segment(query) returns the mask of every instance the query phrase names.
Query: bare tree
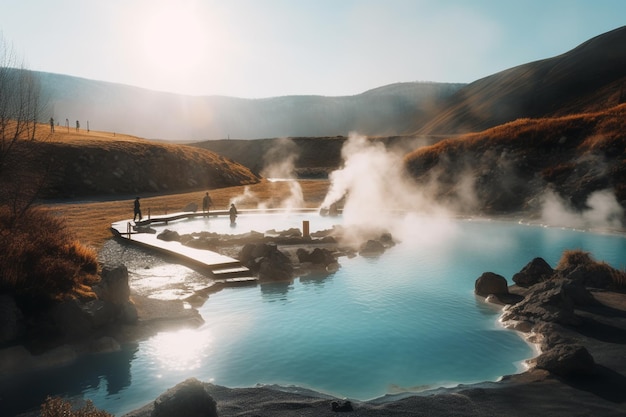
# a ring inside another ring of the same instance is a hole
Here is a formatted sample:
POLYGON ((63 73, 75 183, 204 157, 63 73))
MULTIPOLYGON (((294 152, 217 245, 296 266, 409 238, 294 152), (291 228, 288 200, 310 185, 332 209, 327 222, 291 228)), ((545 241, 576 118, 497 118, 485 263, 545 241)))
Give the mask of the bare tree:
POLYGON ((40 101, 40 84, 34 73, 25 69, 23 65, 18 65, 18 61, 11 48, 8 47, 0 33, 0 205, 10 208, 13 217, 18 217, 32 206, 43 183, 45 177, 44 168, 36 155, 40 149, 34 144, 41 139, 37 132, 39 117, 43 108, 40 101))

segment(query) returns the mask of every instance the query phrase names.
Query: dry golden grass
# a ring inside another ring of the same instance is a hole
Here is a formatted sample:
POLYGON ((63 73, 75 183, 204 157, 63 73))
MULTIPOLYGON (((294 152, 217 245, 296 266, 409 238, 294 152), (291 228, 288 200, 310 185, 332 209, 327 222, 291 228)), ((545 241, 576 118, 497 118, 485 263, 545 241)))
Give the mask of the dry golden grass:
POLYGON ((561 270, 572 269, 577 267, 581 267, 591 274, 605 276, 609 276, 614 288, 622 290, 626 287, 626 272, 618 270, 603 262, 599 262, 593 259, 588 251, 577 250, 565 250, 562 255, 556 267, 556 270, 561 270))
MULTIPOLYGON (((112 238, 110 227, 112 223, 120 220, 133 218, 133 199, 126 200, 52 204, 45 205, 56 214, 64 218, 69 228, 82 243, 96 250, 100 249, 107 239, 112 238)), ((188 193, 148 197, 141 199, 141 205, 144 218, 149 214, 156 215, 181 211, 184 206, 191 202, 196 202, 201 208, 201 202, 205 192, 209 191, 214 205, 213 210, 226 210, 232 198, 242 195, 246 187, 254 194, 258 200, 264 202, 270 206, 279 207, 279 203, 282 197, 289 195, 288 183, 282 182, 275 182, 263 181, 257 184, 209 190, 202 190, 188 193)), ((317 208, 323 200, 327 192, 329 184, 328 180, 308 180, 299 182, 303 192, 305 208, 317 208)), ((239 209, 256 208, 256 204, 239 204, 239 209)))
POLYGON ((524 146, 528 148, 534 147, 541 149, 556 145, 564 138, 569 142, 575 143, 581 151, 587 151, 596 148, 610 146, 617 141, 620 145, 624 145, 624 131, 626 131, 626 104, 622 104, 601 112, 577 114, 560 117, 536 119, 520 119, 491 128, 481 132, 470 133, 441 141, 431 146, 418 149, 405 157, 409 161, 419 156, 427 160, 436 159, 439 154, 448 153, 455 149, 457 152, 478 151, 500 145, 510 145, 522 141, 524 146))
POLYGON ((79 408, 74 408, 70 402, 59 397, 48 397, 45 402, 41 406, 40 413, 41 417, 113 417, 113 415, 108 413, 107 412, 96 408, 91 400, 87 400, 83 406, 79 408))

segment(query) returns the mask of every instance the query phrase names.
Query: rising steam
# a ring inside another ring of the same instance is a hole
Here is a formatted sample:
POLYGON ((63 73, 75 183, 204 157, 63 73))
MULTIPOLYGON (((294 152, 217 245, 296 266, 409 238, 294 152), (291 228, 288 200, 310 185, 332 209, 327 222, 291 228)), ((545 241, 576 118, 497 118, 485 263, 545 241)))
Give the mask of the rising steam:
POLYGON ((581 229, 617 229, 622 227, 621 219, 623 218, 624 211, 611 190, 602 190, 590 194, 586 204, 588 208, 582 211, 575 210, 553 191, 548 191, 544 194, 541 215, 542 222, 552 226, 556 226, 581 229))
MULTIPOLYGON (((240 204, 255 205, 257 209, 264 210, 279 207, 288 211, 293 209, 302 207, 304 203, 303 193, 300 185, 296 180, 295 163, 299 155, 297 146, 291 139, 283 138, 274 142, 273 146, 267 151, 263 157, 264 161, 264 167, 261 172, 262 176, 272 181, 271 187, 278 189, 279 185, 278 182, 287 185, 289 191, 286 197, 280 199, 272 198, 269 200, 262 200, 259 196, 252 192, 246 187, 243 194, 232 199, 231 202, 236 205, 240 204)), ((275 196, 283 196, 283 192, 271 193, 275 196)))
POLYGON ((329 190, 321 208, 327 208, 338 201, 343 208, 343 223, 356 241, 361 241, 380 231, 389 231, 398 240, 419 239, 435 239, 449 229, 452 223, 448 221, 448 211, 428 198, 424 191, 416 186, 405 173, 402 154, 387 150, 382 143, 369 141, 362 136, 351 134, 342 149, 343 167, 329 175, 330 184, 329 190))

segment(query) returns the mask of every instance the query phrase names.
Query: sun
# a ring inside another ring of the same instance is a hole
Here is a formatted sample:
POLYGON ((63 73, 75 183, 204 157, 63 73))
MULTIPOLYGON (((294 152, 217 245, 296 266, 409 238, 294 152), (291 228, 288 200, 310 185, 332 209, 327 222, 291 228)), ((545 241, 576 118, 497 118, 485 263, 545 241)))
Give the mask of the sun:
POLYGON ((151 67, 153 71, 159 73, 163 76, 182 76, 202 64, 211 50, 211 46, 215 41, 211 35, 211 29, 208 23, 201 20, 202 14, 192 7, 177 3, 176 7, 166 6, 158 7, 145 13, 140 24, 137 55, 141 59, 143 64, 151 67))

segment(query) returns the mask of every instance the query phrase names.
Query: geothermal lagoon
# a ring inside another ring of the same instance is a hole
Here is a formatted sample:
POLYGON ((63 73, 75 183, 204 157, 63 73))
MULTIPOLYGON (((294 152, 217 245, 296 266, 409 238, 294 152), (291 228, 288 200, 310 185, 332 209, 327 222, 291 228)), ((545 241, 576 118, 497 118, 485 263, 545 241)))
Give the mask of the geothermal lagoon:
MULTIPOLYGON (((308 388, 342 398, 365 400, 396 393, 418 392, 439 387, 498 380, 502 376, 524 370, 524 361, 536 353, 517 333, 499 326, 500 309, 473 295, 474 281, 486 270, 503 275, 512 284, 511 277, 535 257, 541 256, 554 268, 565 249, 581 249, 617 268, 624 268, 626 239, 622 236, 487 220, 459 220, 413 217, 405 224, 401 242, 378 257, 339 257, 340 269, 328 276, 307 275, 288 283, 270 283, 222 290, 212 295, 198 308, 205 322, 200 328, 161 333, 117 352, 83 358, 69 367, 19 377, 3 385, 17 401, 38 403, 37 394, 50 393, 93 400, 96 406, 120 416, 147 403, 189 376, 229 387, 247 387, 263 384, 308 388)), ((188 283, 190 290, 207 278, 183 265, 169 262, 145 250, 111 240, 104 251, 128 265, 132 287, 143 294, 169 299, 188 294, 164 289, 172 281, 188 283)), ((309 220, 311 231, 324 230, 342 222, 342 218, 322 217, 314 213, 240 215, 234 229, 225 217, 179 221, 154 228, 176 230, 181 234, 204 230, 233 234, 303 226, 302 221, 309 220)))

